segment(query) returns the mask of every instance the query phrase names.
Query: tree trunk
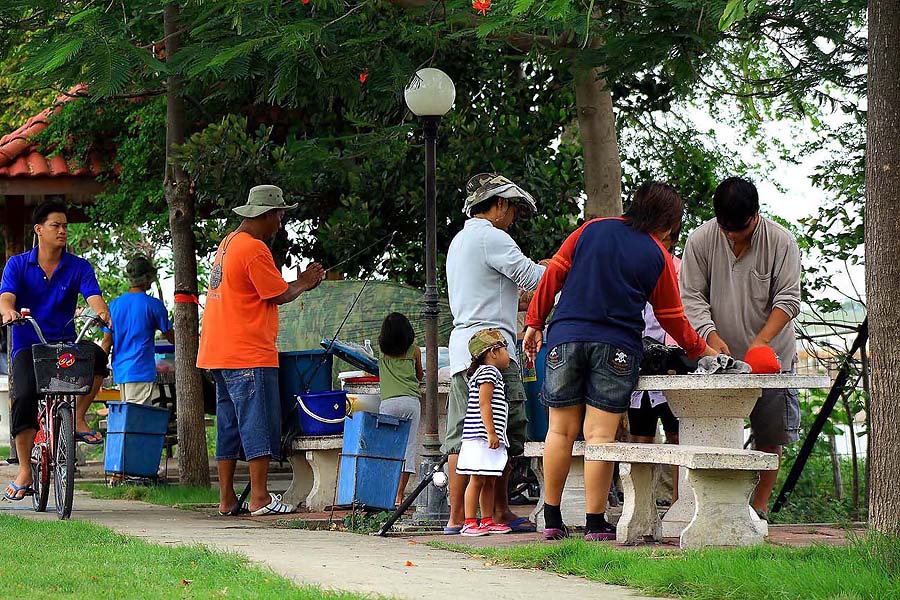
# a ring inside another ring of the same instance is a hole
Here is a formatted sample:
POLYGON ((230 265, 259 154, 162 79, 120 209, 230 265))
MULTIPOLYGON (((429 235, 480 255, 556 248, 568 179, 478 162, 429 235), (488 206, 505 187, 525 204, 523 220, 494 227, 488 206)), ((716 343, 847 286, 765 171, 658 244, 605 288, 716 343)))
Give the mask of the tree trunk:
POLYGON ((900 535, 900 489, 896 477, 896 466, 900 460, 900 376, 895 357, 900 348, 900 262, 896 258, 900 251, 900 5, 894 0, 870 0, 868 8, 868 102, 865 229, 866 287, 870 328, 871 404, 871 451, 870 524, 878 531, 900 535))
MULTIPOLYGON (((199 342, 199 317, 197 304, 180 302, 175 304, 174 325, 176 344, 175 375, 176 375, 178 460, 181 484, 209 487, 210 480, 205 431, 201 376, 196 366, 199 342)), ((194 234, 195 204, 187 174, 172 158, 172 148, 184 142, 186 125, 184 101, 181 95, 181 76, 171 74, 167 84, 166 160, 164 184, 173 246, 175 285, 176 292, 197 295, 197 265, 194 234)), ((176 4, 167 4, 164 10, 166 60, 175 56, 179 50, 180 38, 178 31, 179 10, 176 4)))
POLYGON ((865 409, 865 421, 864 430, 866 434, 865 464, 864 475, 864 489, 865 493, 863 497, 864 506, 867 514, 869 509, 869 493, 871 478, 871 463, 870 459, 871 453, 871 417, 870 394, 869 364, 867 353, 867 344, 863 344, 860 351, 862 370, 862 380, 864 393, 865 409))
POLYGON ((611 94, 602 75, 602 69, 593 68, 574 72, 577 114, 583 151, 584 171, 584 185, 587 198, 585 204, 585 219, 621 215, 623 210, 621 194, 621 166, 614 113, 611 94))

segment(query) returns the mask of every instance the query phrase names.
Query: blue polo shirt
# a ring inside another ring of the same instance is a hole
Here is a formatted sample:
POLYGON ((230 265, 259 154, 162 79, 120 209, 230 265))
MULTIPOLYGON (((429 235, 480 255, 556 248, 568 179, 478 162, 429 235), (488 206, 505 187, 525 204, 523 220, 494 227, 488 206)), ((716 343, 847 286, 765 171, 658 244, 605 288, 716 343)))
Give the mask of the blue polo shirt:
MULTIPOLYGON (((10 257, 3 270, 0 293, 13 293, 16 297, 15 309, 19 311, 23 308, 30 308, 32 317, 36 319, 48 342, 73 341, 77 337, 74 318, 79 292, 85 299, 102 294, 93 268, 86 260, 64 251, 60 263, 49 279, 38 264, 38 250, 36 246, 32 251, 10 257)), ((12 352, 14 356, 22 349, 41 342, 31 325, 13 327, 12 352)))
POLYGON ((164 302, 143 292, 128 292, 110 302, 110 310, 113 327, 113 345, 112 366, 115 383, 155 382, 157 374, 156 370, 154 337, 157 330, 166 333, 172 329, 164 302))

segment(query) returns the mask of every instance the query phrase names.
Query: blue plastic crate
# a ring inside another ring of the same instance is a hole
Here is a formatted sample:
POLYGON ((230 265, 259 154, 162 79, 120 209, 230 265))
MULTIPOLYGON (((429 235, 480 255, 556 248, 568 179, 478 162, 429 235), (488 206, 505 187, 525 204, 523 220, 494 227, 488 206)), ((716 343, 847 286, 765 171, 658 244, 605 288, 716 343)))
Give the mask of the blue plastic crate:
POLYGON ((404 419, 393 416, 368 412, 355 412, 345 420, 342 453, 347 454, 356 454, 398 459, 404 458, 408 436, 410 435, 410 419, 404 419))
POLYGON ((107 406, 109 410, 107 421, 107 433, 121 433, 125 432, 157 435, 166 433, 170 417, 170 410, 161 408, 125 402, 108 401, 107 406))
POLYGON ((392 510, 400 480, 407 439, 410 434, 410 420, 391 416, 365 412, 356 412, 345 420, 343 444, 338 485, 337 505, 347 505, 357 503, 372 508, 392 510))
POLYGON ((105 440, 105 449, 104 468, 107 473, 113 473, 136 477, 155 477, 158 472, 165 438, 165 434, 150 434, 126 432, 112 432, 108 431, 105 440))

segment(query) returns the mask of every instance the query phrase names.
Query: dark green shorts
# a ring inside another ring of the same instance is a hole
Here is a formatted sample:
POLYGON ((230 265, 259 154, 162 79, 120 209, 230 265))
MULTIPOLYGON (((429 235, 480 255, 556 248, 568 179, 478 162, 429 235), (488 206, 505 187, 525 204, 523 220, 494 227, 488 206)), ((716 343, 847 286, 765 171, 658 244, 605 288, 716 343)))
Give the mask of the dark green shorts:
MULTIPOLYGON (((512 457, 521 455, 524 451, 527 428, 527 417, 525 405, 526 396, 519 366, 512 362, 502 373, 506 387, 506 397, 509 407, 507 434, 510 444, 508 455, 512 457)), ((461 446, 464 421, 468 400, 468 387, 465 372, 460 372, 452 376, 448 399, 447 428, 445 440, 442 446, 442 452, 446 454, 458 454, 461 446)))

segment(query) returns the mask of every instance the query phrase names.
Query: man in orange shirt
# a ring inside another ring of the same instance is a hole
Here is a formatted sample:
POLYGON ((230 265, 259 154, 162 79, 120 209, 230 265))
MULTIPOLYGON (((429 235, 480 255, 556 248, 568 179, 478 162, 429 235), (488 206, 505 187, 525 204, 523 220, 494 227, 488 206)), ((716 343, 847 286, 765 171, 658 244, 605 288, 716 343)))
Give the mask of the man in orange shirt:
POLYGON ((285 205, 281 188, 262 184, 251 189, 246 205, 234 209, 243 219, 241 225, 221 242, 211 271, 197 363, 198 368, 211 369, 216 385, 217 407, 217 434, 216 453, 220 490, 220 514, 238 513, 237 500, 233 485, 234 470, 242 447, 250 470, 251 494, 247 508, 253 515, 282 514, 293 512, 295 507, 282 501, 281 495, 268 493, 267 480, 270 458, 280 458, 281 416, 278 383, 278 353, 275 345, 278 332, 278 305, 293 301, 303 292, 315 288, 324 278, 325 271, 319 263, 313 263, 290 284, 283 279, 265 242, 279 231, 285 211, 297 207, 285 205))

